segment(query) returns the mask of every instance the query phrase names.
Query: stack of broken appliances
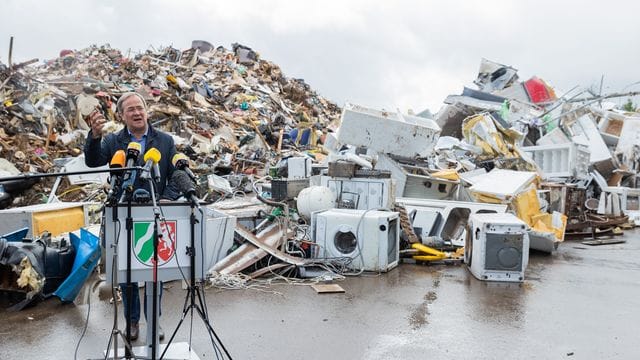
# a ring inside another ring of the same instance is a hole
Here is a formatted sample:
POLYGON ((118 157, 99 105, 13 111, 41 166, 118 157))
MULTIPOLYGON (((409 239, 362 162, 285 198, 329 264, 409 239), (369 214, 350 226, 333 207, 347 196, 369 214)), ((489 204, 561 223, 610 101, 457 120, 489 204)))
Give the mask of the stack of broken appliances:
POLYGON ((269 168, 268 175, 252 182, 256 199, 232 199, 213 206, 220 209, 257 207, 252 214, 238 212, 236 238, 229 255, 210 269, 211 279, 216 284, 224 283, 229 275, 240 271, 249 279, 264 275, 322 279, 359 274, 366 271, 387 272, 403 262, 466 263, 473 275, 482 280, 523 282, 530 250, 553 253, 566 238, 592 239, 615 236, 640 223, 638 178, 640 148, 634 141, 640 134, 640 115, 632 111, 619 110, 605 99, 635 95, 631 93, 596 96, 574 89, 559 96, 548 83, 536 77, 520 82, 514 68, 482 59, 475 89, 465 88, 462 94, 447 97, 444 106, 435 116, 426 111, 416 115, 374 109, 346 103, 337 127, 329 127, 323 140, 324 159, 304 153, 281 158, 269 168))
MULTIPOLYGON (((85 170, 81 149, 88 129, 83 117, 98 107, 111 121, 109 132, 121 127, 113 114, 118 95, 135 89, 149 102, 150 122, 171 134, 198 179, 197 191, 206 205, 207 247, 207 277, 214 286, 236 288, 267 281, 306 282, 326 281, 369 272, 388 272, 403 262, 467 263, 473 275, 483 280, 523 282, 530 249, 551 253, 567 238, 593 238, 620 234, 626 228, 640 223, 638 172, 640 165, 640 114, 619 110, 606 99, 624 95, 597 96, 575 89, 561 95, 538 76, 521 82, 514 68, 482 59, 474 88, 465 87, 461 95, 449 95, 438 113, 403 114, 348 103, 342 110, 313 91, 303 80, 286 78, 278 66, 263 59, 253 50, 237 43, 229 50, 196 40, 188 50, 154 49, 130 58, 107 46, 61 52, 60 57, 37 66, 0 66, 0 118, 1 174, 85 170)), ((98 217, 105 194, 106 175, 62 177, 51 181, 0 182, 0 199, 9 212, 30 204, 80 201, 87 226, 98 217)), ((16 230, 1 228, 0 234, 16 230)))

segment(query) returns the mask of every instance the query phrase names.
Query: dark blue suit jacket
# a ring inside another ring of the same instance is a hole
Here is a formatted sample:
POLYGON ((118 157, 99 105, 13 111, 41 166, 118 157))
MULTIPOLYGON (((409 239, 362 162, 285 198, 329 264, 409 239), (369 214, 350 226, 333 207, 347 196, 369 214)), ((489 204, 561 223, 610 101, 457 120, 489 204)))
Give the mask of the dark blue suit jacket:
MULTIPOLYGON (((167 184, 173 174, 174 168, 171 161, 176 152, 175 144, 171 136, 161 131, 154 129, 150 124, 148 134, 146 141, 146 151, 154 147, 160 151, 161 157, 159 164, 161 178, 159 183, 155 184, 156 192, 162 198, 173 200, 177 199, 181 195, 171 183, 167 184)), ((126 151, 128 144, 132 141, 126 127, 117 133, 112 133, 102 138, 93 139, 90 131, 84 147, 85 162, 88 167, 98 167, 109 163, 117 150, 122 150, 126 151)), ((148 182, 137 177, 134 186, 135 189, 142 188, 149 190, 148 182)), ((144 166, 143 154, 142 153, 138 158, 137 166, 144 166)))

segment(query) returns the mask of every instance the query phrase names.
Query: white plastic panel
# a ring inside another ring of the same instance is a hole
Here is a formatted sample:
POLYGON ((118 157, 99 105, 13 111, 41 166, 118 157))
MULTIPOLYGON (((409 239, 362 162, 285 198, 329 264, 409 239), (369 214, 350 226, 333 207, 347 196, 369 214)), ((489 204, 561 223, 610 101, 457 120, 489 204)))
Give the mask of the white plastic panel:
POLYGON ((562 143, 564 144, 546 145, 523 147, 522 150, 530 156, 540 168, 543 173, 543 178, 547 179, 550 178, 569 177, 586 178, 589 162, 589 152, 588 148, 570 143, 562 143))
POLYGON ((430 154, 438 139, 441 128, 431 119, 372 109, 352 104, 346 104, 343 110, 340 128, 338 132, 338 141, 342 144, 361 146, 383 153, 388 153, 400 156, 411 157, 419 156, 424 157, 430 154))

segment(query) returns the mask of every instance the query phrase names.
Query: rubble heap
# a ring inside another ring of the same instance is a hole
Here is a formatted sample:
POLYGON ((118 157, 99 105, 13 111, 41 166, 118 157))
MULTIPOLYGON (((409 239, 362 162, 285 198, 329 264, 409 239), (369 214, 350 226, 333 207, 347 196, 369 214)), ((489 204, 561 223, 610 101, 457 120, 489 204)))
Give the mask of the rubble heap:
MULTIPOLYGON (((638 95, 633 93, 596 96, 576 89, 560 95, 545 81, 536 76, 521 82, 515 68, 483 59, 473 89, 465 87, 461 95, 449 95, 435 117, 426 111, 417 116, 347 104, 342 109, 318 95, 302 80, 285 78, 277 65, 263 60, 250 48, 235 43, 230 50, 194 40, 191 48, 182 52, 171 47, 129 57, 108 46, 61 52, 59 58, 31 68, 23 64, 0 69, 2 107, 0 113, 1 172, 44 172, 83 164, 80 151, 88 129, 83 117, 97 107, 112 121, 112 132, 119 126, 113 108, 118 95, 134 89, 148 99, 151 123, 174 135, 178 149, 188 155, 197 166, 191 167, 204 178, 200 195, 216 202, 207 206, 206 236, 214 246, 206 255, 210 279, 216 286, 237 288, 265 275, 288 282, 293 277, 319 282, 369 271, 386 273, 403 261, 466 263, 473 274, 482 280, 523 282, 530 249, 552 253, 567 237, 597 237, 640 224, 640 115, 634 111, 622 111, 606 102, 607 98, 638 95)), ((47 195, 51 184, 18 183, 33 195, 12 205, 41 202, 53 198, 95 200, 105 196, 100 184, 86 185, 76 179, 61 186, 61 193, 47 195)))
MULTIPOLYGON (((111 122, 111 132, 120 126, 115 116, 115 103, 120 94, 129 91, 136 91, 143 95, 149 104, 149 119, 156 126, 175 135, 178 150, 187 154, 195 164, 193 170, 224 175, 231 173, 265 174, 272 163, 278 160, 283 152, 312 149, 325 126, 338 118, 340 109, 314 91, 301 79, 287 78, 278 65, 263 59, 249 47, 234 43, 231 49, 213 46, 205 41, 194 41, 191 48, 183 51, 170 47, 131 56, 109 46, 93 46, 80 50, 62 50, 58 58, 33 66, 34 60, 10 67, 0 64, 0 156, 8 162, 0 170, 4 176, 20 173, 38 173, 59 170, 66 159, 81 155, 84 140, 89 129, 83 118, 98 106, 111 122), (303 129, 312 129, 313 138, 302 143, 299 138, 290 135, 301 134, 303 129)), ((44 182, 13 202, 13 207, 42 202, 50 188, 50 182, 44 182)), ((68 194, 63 200, 84 199, 89 194, 84 189, 68 194)), ((64 181, 58 193, 70 190, 64 181)), ((14 190, 10 184, 4 190, 14 190)))
MULTIPOLYGON (((465 156, 473 158, 476 164, 488 170, 495 168, 537 172, 538 177, 537 186, 541 209, 560 212, 568 217, 567 230, 569 235, 578 230, 589 229, 589 235, 599 229, 638 221, 638 198, 640 194, 638 177, 640 149, 632 139, 637 138, 640 115, 634 111, 625 111, 606 101, 609 98, 634 96, 638 93, 594 95, 587 89, 575 88, 559 97, 548 83, 535 76, 525 81, 520 81, 515 68, 483 59, 475 83, 479 89, 464 88, 463 94, 446 97, 445 105, 436 116, 436 122, 442 126, 442 135, 464 139, 457 145, 468 150, 465 156)), ((461 175, 470 181, 473 177, 461 175)), ((474 170, 472 165, 464 170, 474 170)))

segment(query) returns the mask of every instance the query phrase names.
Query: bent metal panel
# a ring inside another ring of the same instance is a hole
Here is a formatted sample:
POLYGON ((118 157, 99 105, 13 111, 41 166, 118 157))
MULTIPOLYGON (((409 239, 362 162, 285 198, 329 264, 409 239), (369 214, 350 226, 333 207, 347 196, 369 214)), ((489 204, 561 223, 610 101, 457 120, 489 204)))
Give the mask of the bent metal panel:
MULTIPOLYGON (((191 209, 188 203, 172 203, 162 203, 162 210, 165 220, 159 220, 159 234, 157 250, 158 254, 158 281, 165 281, 181 279, 189 276, 190 260, 186 250, 191 240, 191 230, 190 219, 191 209)), ((132 216, 131 243, 131 278, 133 282, 153 280, 153 248, 155 215, 152 206, 144 204, 132 204, 131 212, 132 216)), ((109 207, 105 210, 106 271, 107 281, 111 281, 114 251, 117 247, 117 282, 126 282, 127 258, 127 231, 126 227, 127 211, 127 205, 118 205, 117 221, 114 221, 113 208, 109 207)), ((200 225, 206 226, 206 222, 202 218, 200 212, 195 211, 197 221, 195 225, 196 277, 203 279, 201 242, 203 229, 200 225)))

